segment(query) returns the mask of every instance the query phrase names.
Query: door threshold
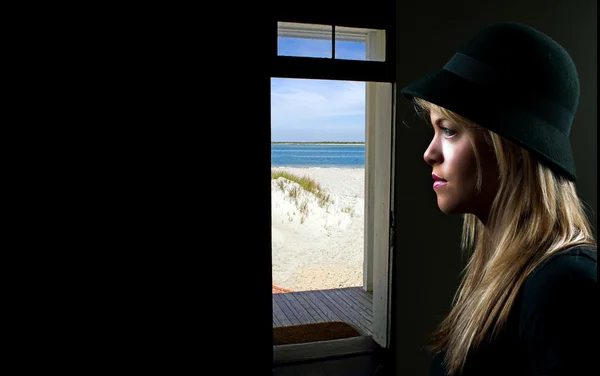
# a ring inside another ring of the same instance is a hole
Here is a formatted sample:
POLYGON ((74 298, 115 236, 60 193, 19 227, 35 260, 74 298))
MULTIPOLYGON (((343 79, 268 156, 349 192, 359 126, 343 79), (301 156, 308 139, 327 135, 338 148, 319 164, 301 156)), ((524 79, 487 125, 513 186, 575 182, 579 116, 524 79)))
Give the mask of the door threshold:
POLYGON ((297 344, 277 345, 273 345, 273 364, 281 364, 324 359, 334 357, 373 353, 375 348, 373 339, 371 335, 363 336, 340 339, 297 344))

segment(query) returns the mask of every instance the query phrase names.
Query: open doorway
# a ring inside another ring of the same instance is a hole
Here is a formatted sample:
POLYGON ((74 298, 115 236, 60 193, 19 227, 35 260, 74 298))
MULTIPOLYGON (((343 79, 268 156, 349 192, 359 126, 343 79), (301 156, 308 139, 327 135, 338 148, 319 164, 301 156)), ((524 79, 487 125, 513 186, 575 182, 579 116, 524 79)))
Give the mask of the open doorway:
MULTIPOLYGON (((303 342, 301 353, 288 346, 274 346, 274 361, 289 359, 290 353, 296 361, 299 353, 306 359, 370 350, 373 341, 386 348, 388 341, 388 302, 390 239, 392 116, 392 87, 391 83, 305 79, 272 77, 272 191, 273 327, 291 327, 322 322, 344 322, 357 330, 358 336, 349 336, 345 344, 317 339, 310 343, 303 342), (312 356, 305 345, 313 346, 312 356)), ((382 31, 333 27, 324 25, 280 24, 279 54, 324 58, 329 57, 381 61, 381 52, 385 43, 382 31), (331 56, 327 56, 327 44, 333 48, 331 56), (288 44, 281 38, 291 38, 288 44), (317 44, 305 43, 301 38, 317 44)))
MULTIPOLYGON (((340 339, 341 332, 365 336, 371 336, 372 312, 372 294, 364 289, 365 222, 365 84, 360 82, 347 82, 326 80, 286 79, 272 78, 272 191, 272 244, 273 328, 304 325, 308 329, 319 323, 335 322, 344 324, 337 329, 322 324, 323 330, 318 330, 318 338, 340 339)), ((310 342, 312 338, 297 328, 293 328, 297 341, 310 342)), ((295 338, 285 338, 289 342, 295 338)))
POLYGON ((274 290, 293 291, 324 290, 363 286, 364 239, 365 155, 365 83, 318 80, 272 78, 272 143, 271 148, 272 164, 272 258, 274 290))

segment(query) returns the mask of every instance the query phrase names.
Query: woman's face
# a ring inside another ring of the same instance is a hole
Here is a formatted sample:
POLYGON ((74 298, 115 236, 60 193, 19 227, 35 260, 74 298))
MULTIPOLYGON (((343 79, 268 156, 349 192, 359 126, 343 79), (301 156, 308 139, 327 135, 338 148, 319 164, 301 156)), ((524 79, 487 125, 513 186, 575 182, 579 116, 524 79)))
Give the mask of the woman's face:
POLYGON ((461 129, 438 113, 431 111, 430 116, 434 131, 434 136, 424 155, 424 159, 432 168, 432 173, 445 180, 438 184, 432 179, 433 188, 437 195, 437 203, 441 211, 447 214, 461 214, 466 213, 475 214, 485 225, 487 221, 492 202, 497 191, 498 171, 495 156, 490 145, 486 145, 482 130, 471 128, 461 129), (476 189, 477 175, 477 164, 473 145, 478 149, 482 171, 482 188, 479 194, 476 189))

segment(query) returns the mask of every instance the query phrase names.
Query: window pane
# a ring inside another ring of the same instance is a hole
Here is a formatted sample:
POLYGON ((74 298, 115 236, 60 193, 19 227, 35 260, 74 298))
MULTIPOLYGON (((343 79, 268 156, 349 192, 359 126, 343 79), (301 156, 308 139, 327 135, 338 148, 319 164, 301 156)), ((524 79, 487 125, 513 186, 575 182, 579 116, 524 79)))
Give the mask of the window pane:
POLYGON ((283 22, 278 22, 278 56, 285 56, 309 57, 320 58, 332 58, 332 25, 326 25, 306 24, 283 22))
POLYGON ((385 61, 385 31, 372 29, 354 28, 339 26, 335 26, 335 59, 348 60, 385 61))

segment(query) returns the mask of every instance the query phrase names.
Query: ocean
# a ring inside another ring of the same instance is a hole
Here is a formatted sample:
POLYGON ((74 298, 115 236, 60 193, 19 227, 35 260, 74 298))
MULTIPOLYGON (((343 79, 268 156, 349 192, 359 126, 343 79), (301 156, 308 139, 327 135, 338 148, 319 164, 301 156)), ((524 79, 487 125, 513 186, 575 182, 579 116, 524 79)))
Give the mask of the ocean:
POLYGON ((332 145, 328 144, 271 144, 271 165, 274 167, 329 167, 364 168, 365 156, 365 144, 336 144, 332 145))

